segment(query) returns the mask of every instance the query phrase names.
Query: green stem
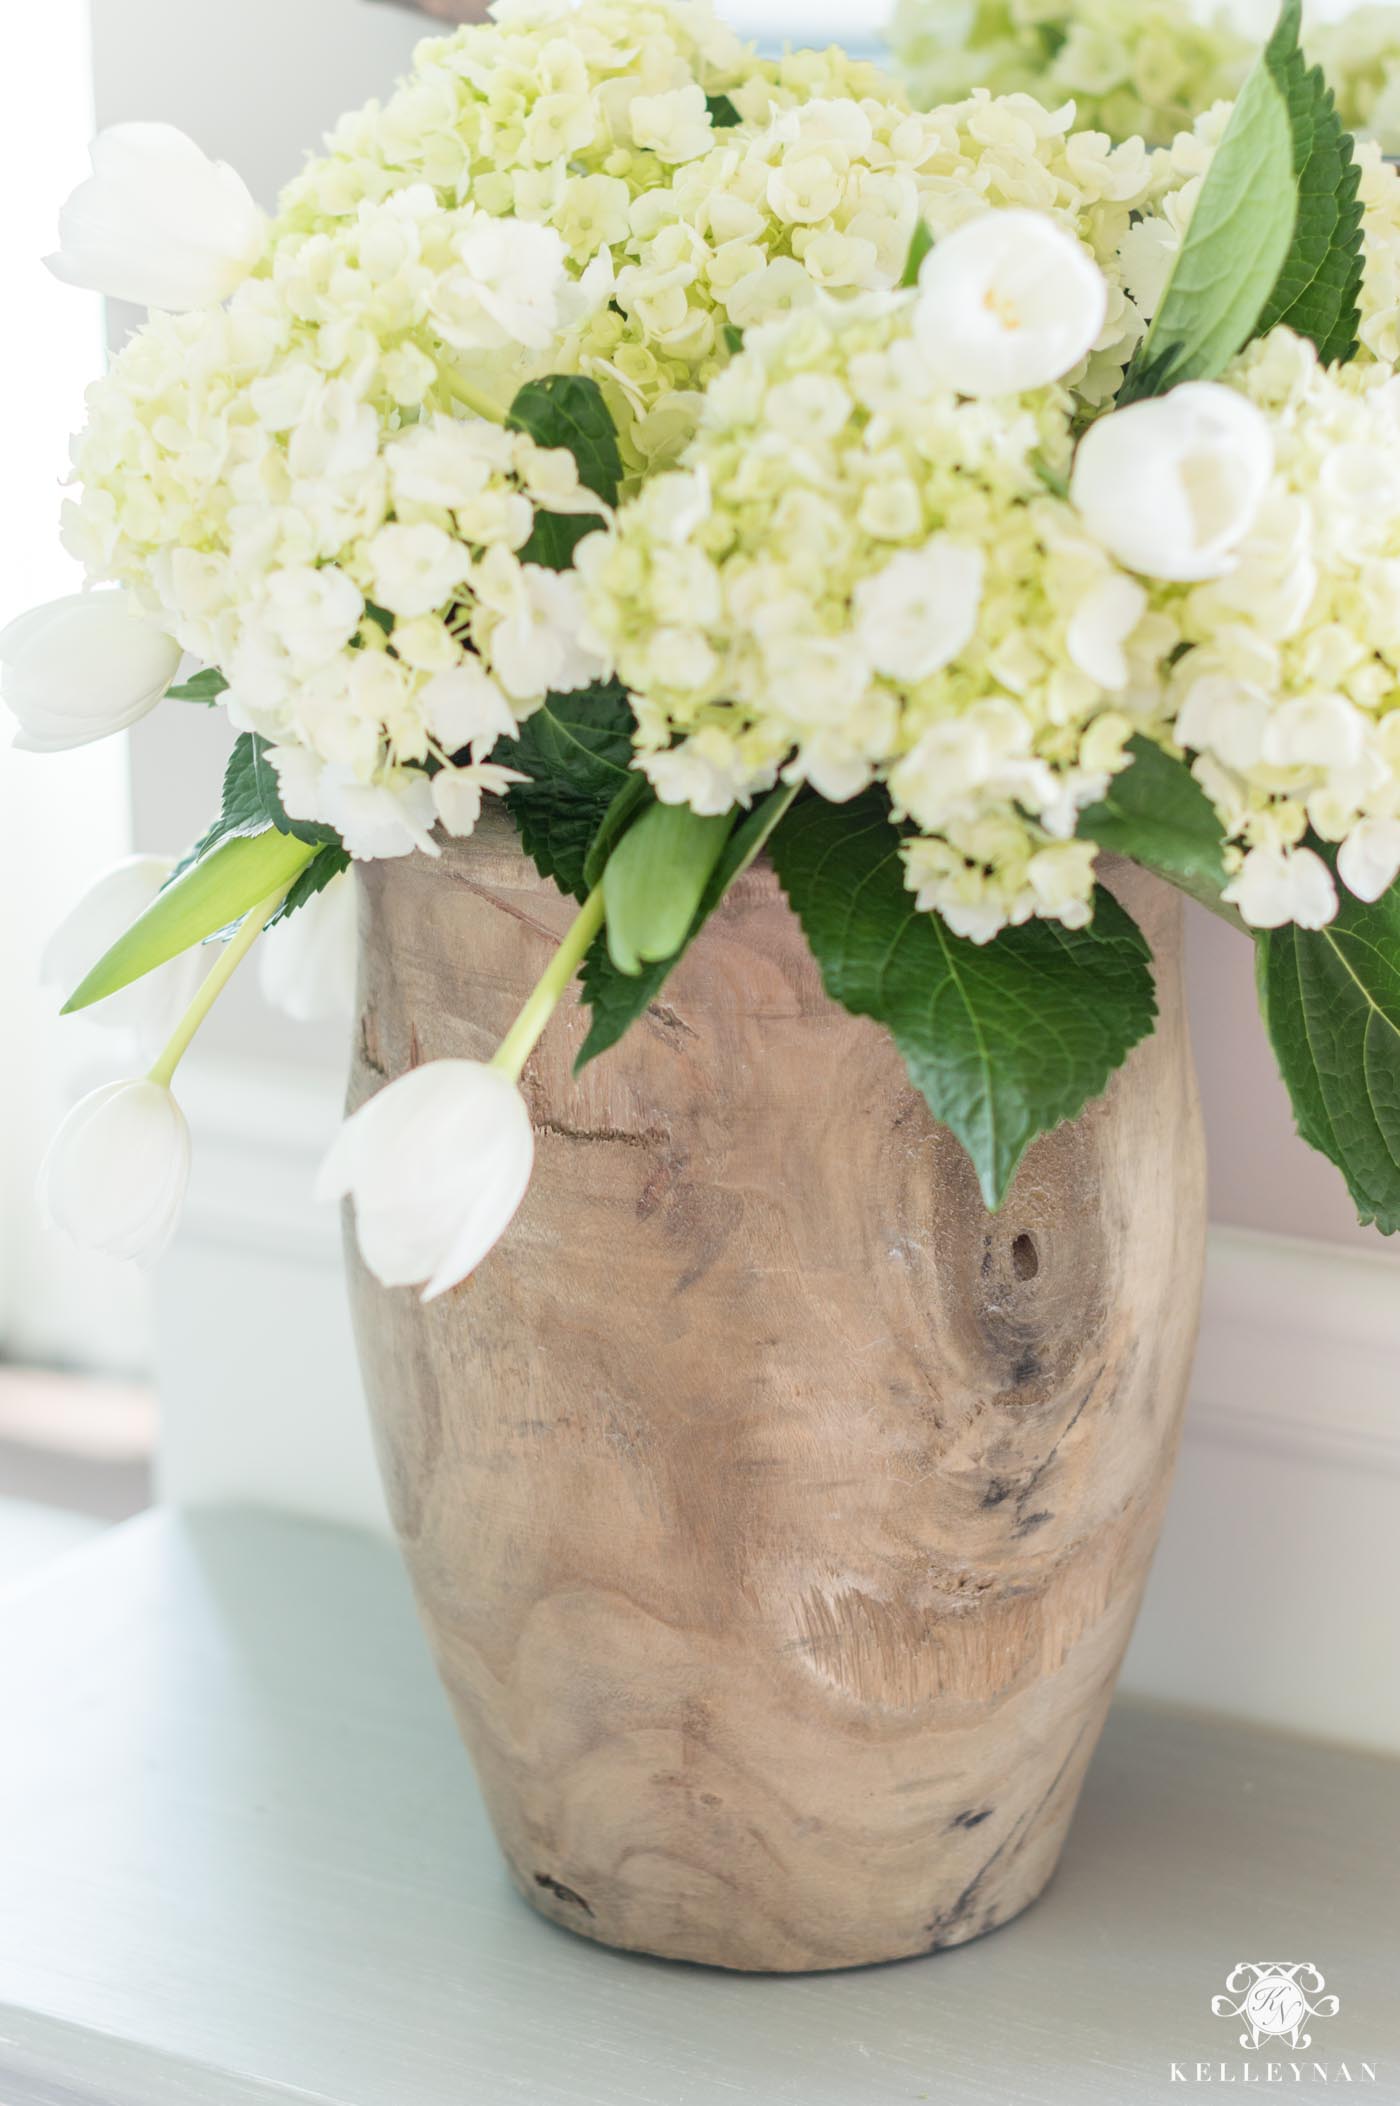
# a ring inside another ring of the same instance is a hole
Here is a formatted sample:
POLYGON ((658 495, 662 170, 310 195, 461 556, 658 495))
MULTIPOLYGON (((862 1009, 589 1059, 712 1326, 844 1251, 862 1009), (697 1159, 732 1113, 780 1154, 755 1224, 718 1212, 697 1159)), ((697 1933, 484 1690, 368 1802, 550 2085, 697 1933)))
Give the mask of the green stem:
POLYGON ((491 1062, 516 1082, 562 997, 604 923, 605 913, 602 884, 593 889, 553 958, 491 1062))
POLYGON ((442 369, 442 379, 453 399, 482 418, 499 426, 505 426, 507 411, 491 397, 455 372, 442 369))
POLYGON ((229 940, 217 962, 205 978, 167 1045, 150 1071, 149 1079, 169 1088, 179 1064, 219 996, 286 896, 288 887, 284 886, 249 911, 235 935, 229 940))

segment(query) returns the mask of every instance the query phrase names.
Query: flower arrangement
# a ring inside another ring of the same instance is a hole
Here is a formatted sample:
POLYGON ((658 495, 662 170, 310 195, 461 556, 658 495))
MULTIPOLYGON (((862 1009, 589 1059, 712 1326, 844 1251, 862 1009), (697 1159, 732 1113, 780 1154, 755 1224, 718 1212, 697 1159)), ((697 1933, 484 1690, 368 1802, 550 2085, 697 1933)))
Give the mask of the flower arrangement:
MULTIPOLYGON (((1206 111, 1237 96, 1259 48, 1237 19, 1244 10, 1212 0, 1043 0, 899 0, 891 31, 892 51, 916 101, 928 107, 959 99, 982 87, 997 95, 1028 93, 1052 109, 1072 99, 1078 122, 1120 139, 1140 137, 1152 145, 1167 145, 1206 111)), ((1400 149, 1400 8, 1391 0, 1370 0, 1338 20, 1318 20, 1307 25, 1307 53, 1325 71, 1347 126, 1392 152, 1400 149)))
POLYGON ((0 634, 0 680, 25 744, 56 751, 123 728, 162 700, 222 709, 235 736, 217 819, 176 869, 143 858, 102 883, 53 944, 69 1002, 147 1029, 153 1065, 81 1103, 54 1142, 42 1178, 51 1217, 89 1244, 149 1260, 177 1219, 191 1145, 171 1084, 221 986, 258 943, 269 989, 303 1015, 347 1001, 353 861, 436 853, 501 799, 538 869, 578 902, 573 928, 491 1063, 433 1062, 391 1083, 348 1121, 323 1171, 326 1197, 354 1197, 362 1252, 382 1282, 440 1293, 467 1276, 505 1230, 528 1186, 534 1145, 520 1075, 575 975, 590 1016, 580 1064, 604 1054, 642 1015, 740 871, 769 854, 835 999, 889 1028, 927 1105, 966 1145, 994 1209, 1035 1136, 1080 1113, 1154 1024, 1151 960, 1143 935, 1095 874, 1105 852, 1141 862, 1253 939, 1264 1015, 1305 1137, 1339 1164, 1364 1220, 1400 1228, 1400 179, 1345 131, 1290 1, 1234 104, 1164 147, 1083 130, 1019 91, 913 110, 896 84, 836 51, 760 60, 692 0, 498 0, 492 23, 428 42, 391 99, 345 120, 266 221, 234 174, 161 125, 105 133, 63 220, 59 274, 153 309, 89 397, 63 529, 94 585, 0 634))

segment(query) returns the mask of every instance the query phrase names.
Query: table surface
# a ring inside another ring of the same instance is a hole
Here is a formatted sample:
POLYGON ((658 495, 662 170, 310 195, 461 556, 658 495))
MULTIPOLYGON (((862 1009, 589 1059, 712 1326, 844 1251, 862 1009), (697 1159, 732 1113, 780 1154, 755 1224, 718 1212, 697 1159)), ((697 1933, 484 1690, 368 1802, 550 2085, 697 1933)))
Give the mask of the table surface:
POLYGON ((1239 2024, 1211 2016, 1211 2000, 1242 1958, 1315 1961, 1342 2002, 1297 2056, 1275 2043, 1250 2060, 1301 2063, 1300 2096, 1333 2095, 1343 2062, 1369 2098, 1400 2102, 1400 1765, 1136 1704, 1115 1708, 1058 1879, 1029 1915, 981 1944, 902 1965, 814 1978, 737 1977, 610 1954, 537 1920, 507 1885, 392 1554, 368 1538, 266 1514, 151 1515, 73 1553, 0 1605, 0 2106, 796 2106, 1062 2106, 1124 2106, 1182 2096, 1201 2062, 1240 2081, 1239 2024))

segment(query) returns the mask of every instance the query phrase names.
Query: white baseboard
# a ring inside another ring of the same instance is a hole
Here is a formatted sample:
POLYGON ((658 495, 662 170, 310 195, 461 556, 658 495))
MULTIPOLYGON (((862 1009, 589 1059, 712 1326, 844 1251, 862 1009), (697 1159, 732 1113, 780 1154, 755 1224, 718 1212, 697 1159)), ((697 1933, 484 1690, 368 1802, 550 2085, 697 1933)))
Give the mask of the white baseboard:
MULTIPOLYGON (((1156 1574, 1124 1677, 1132 1689, 1305 1732, 1400 1751, 1400 1689, 1382 1663, 1400 1656, 1400 1601, 1395 1544, 1400 1535, 1400 1264, 1396 1257, 1222 1227, 1212 1230, 1202 1334, 1180 1473, 1156 1574)), ((158 1327, 164 1398, 163 1489, 180 1500, 248 1499, 381 1529, 386 1523, 365 1421, 340 1273, 339 1219, 311 1199, 315 1168, 339 1118, 342 1078, 316 1071, 194 1068, 184 1094, 197 1139, 189 1218, 160 1282, 158 1327)))
POLYGON ((1218 1226, 1211 1235, 1205 1304, 1189 1426, 1193 1439, 1368 1471, 1400 1472, 1400 1250, 1371 1252, 1218 1226))

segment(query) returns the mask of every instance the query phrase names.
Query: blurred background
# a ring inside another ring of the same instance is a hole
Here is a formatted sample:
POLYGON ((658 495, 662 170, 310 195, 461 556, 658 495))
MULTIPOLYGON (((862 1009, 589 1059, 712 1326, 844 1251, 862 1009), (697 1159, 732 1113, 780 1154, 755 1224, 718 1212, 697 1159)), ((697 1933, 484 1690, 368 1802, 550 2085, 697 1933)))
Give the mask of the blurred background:
MULTIPOLYGON (((354 1525, 382 1525, 338 1269, 338 1225, 310 1203, 311 1174, 337 1117, 346 1049, 334 1032, 295 1029, 260 1005, 254 975, 235 986, 181 1077, 198 1151, 189 1213, 177 1246, 154 1279, 82 1255, 40 1229, 31 1195, 45 1138, 75 1097, 122 1070, 110 1042, 78 1018, 61 1024, 38 972, 44 937, 95 875, 130 849, 179 852, 214 809, 229 736, 215 711, 158 710, 127 737, 60 759, 0 753, 0 987, 0 1581, 156 1497, 262 1500, 354 1525)), ((1364 1666, 1387 1631, 1399 1497, 1400 1247, 1358 1227, 1337 1175, 1297 1140, 1255 1009, 1249 958, 1231 931, 1192 912, 1192 998, 1211 1148, 1215 1242, 1198 1392, 1173 1522, 1129 1678, 1142 1688, 1341 1737, 1400 1747, 1400 1697, 1364 1666), (1362 1636, 1332 1643, 1342 1614, 1362 1636), (1242 1615, 1256 1636, 1236 1642, 1242 1615)), ((339 113, 385 91, 434 17, 469 18, 473 0, 432 0, 423 9, 377 0, 8 0, 0 26, 0 70, 15 85, 2 141, 5 422, 0 621, 78 584, 55 532, 68 433, 81 421, 83 388, 134 317, 55 283, 40 265, 95 128, 128 118, 168 119, 239 169, 265 205, 339 113)), ((768 42, 841 40, 878 56, 886 11, 876 0, 730 0, 719 12, 768 42)), ((1248 28, 1273 12, 1262 0, 1240 0, 1248 28)))

